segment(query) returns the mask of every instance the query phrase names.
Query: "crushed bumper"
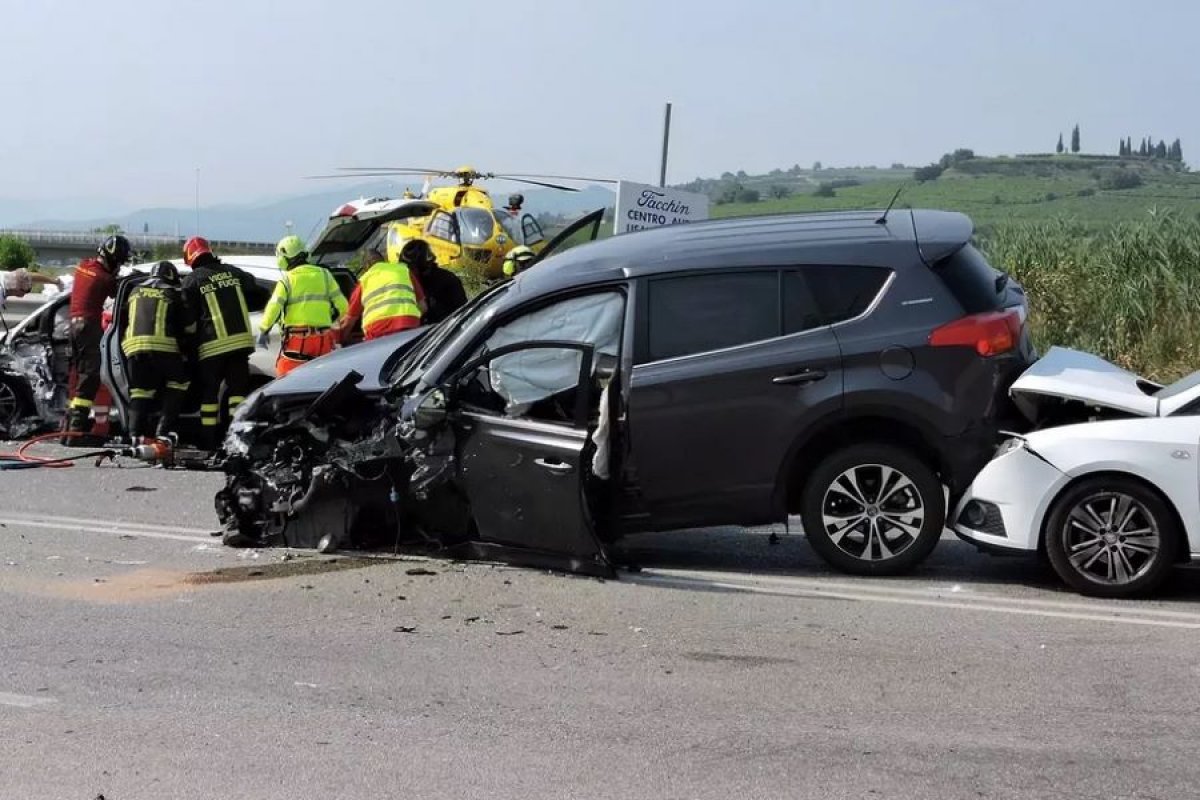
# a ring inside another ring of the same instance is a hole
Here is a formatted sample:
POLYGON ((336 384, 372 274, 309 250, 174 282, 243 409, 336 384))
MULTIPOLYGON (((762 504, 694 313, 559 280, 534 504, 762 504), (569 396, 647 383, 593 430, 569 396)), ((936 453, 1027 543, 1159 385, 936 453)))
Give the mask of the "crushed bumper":
POLYGON ((1043 459, 1018 440, 1007 447, 982 470, 958 503, 952 516, 952 529, 960 537, 988 551, 1035 551, 1039 547, 1042 526, 1050 503, 1069 479, 1064 473, 1043 459))

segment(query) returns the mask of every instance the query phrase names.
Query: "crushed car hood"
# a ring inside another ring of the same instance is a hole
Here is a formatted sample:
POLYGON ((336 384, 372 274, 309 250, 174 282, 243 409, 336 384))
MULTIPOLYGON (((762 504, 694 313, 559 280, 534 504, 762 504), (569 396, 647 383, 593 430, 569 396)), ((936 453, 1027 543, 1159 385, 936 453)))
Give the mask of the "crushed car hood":
POLYGON ((1161 387, 1092 354, 1066 348, 1054 347, 1043 357, 1026 370, 1012 385, 1010 393, 1014 401, 1025 416, 1031 420, 1037 419, 1037 400, 1044 397, 1080 401, 1089 405, 1145 417, 1159 416, 1159 400, 1147 393, 1157 391, 1161 387))
POLYGON ((297 369, 265 386, 261 391, 264 396, 320 394, 340 380, 352 370, 364 376, 358 387, 364 393, 378 392, 382 390, 382 372, 392 355, 402 352, 424 332, 425 328, 416 328, 339 349, 297 369))

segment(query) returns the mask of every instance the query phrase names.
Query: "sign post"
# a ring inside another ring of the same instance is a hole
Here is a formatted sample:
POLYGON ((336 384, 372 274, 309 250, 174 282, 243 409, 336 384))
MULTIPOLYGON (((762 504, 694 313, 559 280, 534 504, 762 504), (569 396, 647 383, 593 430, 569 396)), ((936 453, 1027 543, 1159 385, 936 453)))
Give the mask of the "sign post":
POLYGON ((614 235, 668 225, 685 223, 709 219, 709 198, 703 194, 625 181, 618 181, 614 223, 614 235))

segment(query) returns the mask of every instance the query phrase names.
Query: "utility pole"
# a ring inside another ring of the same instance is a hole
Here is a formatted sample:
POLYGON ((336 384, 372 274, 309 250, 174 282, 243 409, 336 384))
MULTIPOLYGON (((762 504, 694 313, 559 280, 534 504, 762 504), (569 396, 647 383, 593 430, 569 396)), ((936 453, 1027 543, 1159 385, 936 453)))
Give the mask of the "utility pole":
POLYGON ((195 226, 194 235, 199 236, 200 232, 200 168, 196 166, 195 171, 195 226))
POLYGON ((665 188, 666 182, 667 166, 672 105, 669 101, 665 107, 665 111, 663 131, 663 137, 659 185, 665 188))

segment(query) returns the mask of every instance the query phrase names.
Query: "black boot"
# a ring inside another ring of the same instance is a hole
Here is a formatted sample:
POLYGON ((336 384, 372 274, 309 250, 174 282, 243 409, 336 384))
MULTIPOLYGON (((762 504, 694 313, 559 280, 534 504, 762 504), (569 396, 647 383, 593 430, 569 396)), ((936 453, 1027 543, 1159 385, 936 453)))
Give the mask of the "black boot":
POLYGON ((71 407, 68 411, 66 432, 73 435, 63 436, 62 445, 74 447, 91 447, 97 444, 96 438, 85 434, 89 434, 93 424, 90 414, 90 408, 82 407, 71 407))
POLYGON ((183 392, 174 390, 168 390, 164 393, 160 417, 156 430, 158 438, 173 438, 177 436, 175 428, 178 417, 184 398, 183 392))

